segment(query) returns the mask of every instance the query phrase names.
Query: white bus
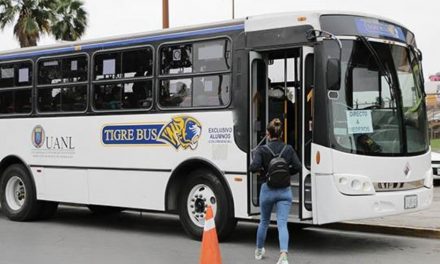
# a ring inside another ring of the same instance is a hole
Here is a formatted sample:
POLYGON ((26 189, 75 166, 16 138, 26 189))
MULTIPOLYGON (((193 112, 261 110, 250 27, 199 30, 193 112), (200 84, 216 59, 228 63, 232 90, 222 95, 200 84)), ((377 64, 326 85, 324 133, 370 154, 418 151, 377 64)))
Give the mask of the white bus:
POLYGON ((290 216, 290 222, 317 224, 398 214, 428 208, 433 198, 432 175, 420 51, 416 47, 414 34, 402 25, 383 18, 361 14, 305 12, 257 16, 214 24, 166 30, 142 34, 24 49, 0 53, 0 187, 2 211, 10 220, 23 221, 51 217, 60 203, 84 205, 96 212, 130 209, 179 214, 183 227, 190 236, 200 239, 207 205, 213 206, 217 228, 221 239, 229 234, 239 219, 258 219, 259 176, 248 171, 252 150, 264 139, 266 123, 274 117, 280 117, 285 123, 284 140, 295 148, 303 164, 302 171, 292 177, 293 204, 290 216))

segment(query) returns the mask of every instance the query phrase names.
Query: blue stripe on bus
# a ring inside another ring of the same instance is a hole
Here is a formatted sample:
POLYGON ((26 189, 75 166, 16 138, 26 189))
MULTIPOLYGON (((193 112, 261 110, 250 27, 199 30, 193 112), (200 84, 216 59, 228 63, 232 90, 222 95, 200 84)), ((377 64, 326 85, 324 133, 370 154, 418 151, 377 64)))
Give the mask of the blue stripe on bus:
POLYGON ((112 48, 132 45, 149 43, 150 42, 175 39, 204 35, 240 30, 244 29, 244 24, 223 27, 204 29, 186 32, 181 32, 161 35, 144 37, 132 39, 115 41, 82 45, 60 48, 56 49, 52 49, 30 52, 19 53, 4 55, 0 55, 0 60, 10 60, 14 59, 27 58, 35 56, 46 56, 56 54, 72 52, 80 50, 82 51, 95 49, 99 49, 112 48))

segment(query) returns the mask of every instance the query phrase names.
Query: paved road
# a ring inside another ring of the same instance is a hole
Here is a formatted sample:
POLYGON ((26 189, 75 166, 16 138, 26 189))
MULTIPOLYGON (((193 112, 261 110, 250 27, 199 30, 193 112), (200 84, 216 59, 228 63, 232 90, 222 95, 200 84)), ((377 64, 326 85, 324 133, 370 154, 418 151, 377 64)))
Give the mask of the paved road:
MULTIPOLYGON (((104 263, 109 264, 152 263, 198 263, 198 259, 200 243, 187 238, 176 217, 168 216, 125 212, 117 216, 107 217, 92 215, 87 209, 68 207, 62 207, 54 220, 42 222, 22 223, 8 221, 0 212, 0 264, 36 264, 61 263, 65 264, 104 263)), ((307 229, 292 235, 292 263, 372 263, 376 264, 385 263, 440 263, 440 240, 400 237, 325 230, 321 229, 307 229)), ((229 242, 222 243, 221 247, 224 263, 275 263, 277 256, 276 230, 272 228, 269 233, 268 258, 259 262, 253 261, 254 240, 256 225, 252 223, 240 223, 235 233, 229 242)))

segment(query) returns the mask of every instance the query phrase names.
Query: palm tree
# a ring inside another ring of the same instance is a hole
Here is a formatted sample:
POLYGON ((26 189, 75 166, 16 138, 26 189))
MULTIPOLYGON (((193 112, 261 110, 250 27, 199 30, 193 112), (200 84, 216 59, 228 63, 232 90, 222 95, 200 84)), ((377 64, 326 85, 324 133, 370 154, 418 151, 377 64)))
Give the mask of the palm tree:
POLYGON ((85 32, 87 25, 87 13, 83 7, 83 2, 79 0, 57 0, 54 9, 54 15, 52 19, 52 33, 58 41, 59 40, 74 41, 80 39, 85 32))
POLYGON ((51 8, 53 8, 54 0, 0 0, 0 29, 3 30, 6 26, 15 22, 14 28, 13 32, 22 47, 36 46, 39 39, 42 33, 50 33, 51 29, 50 19, 52 16, 51 8))

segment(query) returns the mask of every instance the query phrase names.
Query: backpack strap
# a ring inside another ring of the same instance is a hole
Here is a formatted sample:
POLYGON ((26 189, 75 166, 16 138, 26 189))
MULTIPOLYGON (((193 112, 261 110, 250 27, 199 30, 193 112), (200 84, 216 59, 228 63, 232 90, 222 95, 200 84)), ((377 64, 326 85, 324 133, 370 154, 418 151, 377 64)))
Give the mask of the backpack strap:
POLYGON ((264 145, 265 148, 267 148, 274 158, 275 157, 277 156, 268 145, 264 145))
POLYGON ((279 157, 282 157, 282 155, 287 148, 287 145, 285 145, 282 150, 279 154, 279 157))
POLYGON ((264 147, 266 147, 272 155, 274 157, 281 157, 282 153, 283 154, 287 147, 287 145, 285 145, 279 154, 275 154, 272 150, 268 145, 264 145, 264 147))

